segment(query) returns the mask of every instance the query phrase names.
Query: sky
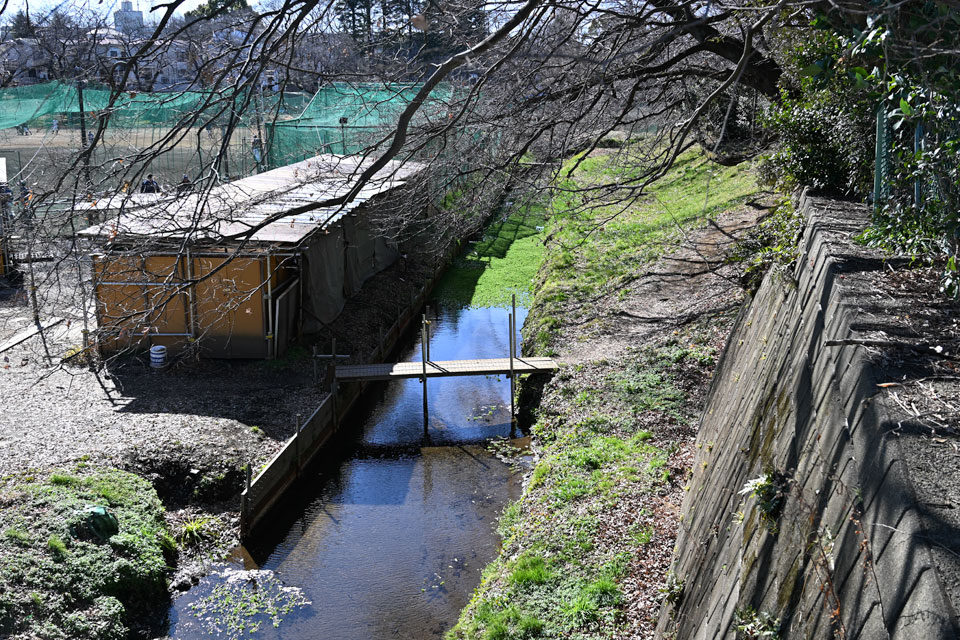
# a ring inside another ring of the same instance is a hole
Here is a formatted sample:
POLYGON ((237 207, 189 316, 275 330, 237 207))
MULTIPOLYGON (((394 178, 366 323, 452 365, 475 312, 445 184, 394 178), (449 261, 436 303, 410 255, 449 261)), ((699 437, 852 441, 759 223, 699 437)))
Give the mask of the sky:
MULTIPOLYGON (((119 8, 122 0, 35 0, 29 2, 29 9, 31 14, 45 14, 57 8, 67 12, 76 7, 92 10, 104 16, 108 16, 112 25, 112 13, 119 8)), ((145 23, 155 22, 162 13, 162 9, 150 13, 151 7, 160 4, 165 4, 167 0, 132 0, 134 9, 143 11, 145 23)), ((7 20, 27 5, 28 0, 8 0, 8 5, 2 17, 3 20, 7 20)), ((191 10, 202 4, 206 0, 185 0, 178 10, 178 14, 191 10)))

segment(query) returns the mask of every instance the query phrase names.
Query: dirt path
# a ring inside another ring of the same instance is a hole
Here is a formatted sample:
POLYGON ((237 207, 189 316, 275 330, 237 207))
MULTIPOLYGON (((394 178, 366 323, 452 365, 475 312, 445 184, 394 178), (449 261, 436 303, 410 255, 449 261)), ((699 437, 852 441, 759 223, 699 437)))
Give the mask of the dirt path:
MULTIPOLYGON (((499 559, 484 571, 487 578, 450 637, 473 640, 507 627, 520 635, 523 627, 538 628, 548 637, 652 639, 680 523, 680 510, 694 457, 696 431, 712 372, 745 295, 738 281, 742 267, 724 261, 736 239, 768 212, 767 203, 735 207, 702 228, 687 233, 678 248, 656 261, 638 265, 643 271, 624 284, 606 285, 603 293, 586 300, 571 278, 562 291, 548 285, 539 296, 554 296, 532 309, 524 336, 565 364, 541 389, 533 378, 522 386, 522 404, 528 404, 537 464, 529 476, 523 499, 508 508, 499 525, 505 541, 499 559), (533 567, 542 567, 535 577, 522 577, 533 567), (551 328, 547 343, 540 333, 543 326, 551 328)), ((576 266, 579 255, 566 255, 565 262, 576 266)))
MULTIPOLYGON (((633 367, 642 348, 689 340, 719 357, 745 294, 738 280, 743 267, 724 261, 737 240, 769 211, 770 202, 743 205, 687 234, 680 248, 656 262, 646 273, 629 284, 627 292, 609 296, 606 304, 596 305, 606 311, 585 333, 576 326, 561 327, 559 358, 574 369, 572 384, 590 390, 598 380, 607 380, 633 367)), ((619 585, 624 595, 623 620, 615 638, 653 638, 655 623, 668 583, 668 570, 678 530, 685 483, 693 463, 696 428, 713 370, 713 364, 685 362, 670 369, 669 377, 685 396, 687 420, 679 420, 665 412, 645 410, 635 415, 636 426, 654 434, 653 442, 672 452, 668 458, 671 480, 658 491, 638 491, 621 496, 616 509, 601 520, 599 543, 612 551, 632 554, 632 559, 619 585), (648 543, 637 549, 632 541, 638 528, 652 532, 648 543)), ((571 411, 569 406, 555 410, 571 411)))
POLYGON ((608 297, 599 305, 604 311, 594 329, 581 333, 575 326, 562 331, 571 339, 559 340, 565 345, 558 355, 563 362, 573 364, 592 360, 621 356, 626 352, 705 315, 722 312, 740 306, 743 296, 737 279, 742 268, 724 263, 725 257, 742 234, 770 211, 770 201, 748 203, 708 222, 706 226, 689 233, 680 247, 653 265, 651 269, 628 285, 627 292, 608 297))

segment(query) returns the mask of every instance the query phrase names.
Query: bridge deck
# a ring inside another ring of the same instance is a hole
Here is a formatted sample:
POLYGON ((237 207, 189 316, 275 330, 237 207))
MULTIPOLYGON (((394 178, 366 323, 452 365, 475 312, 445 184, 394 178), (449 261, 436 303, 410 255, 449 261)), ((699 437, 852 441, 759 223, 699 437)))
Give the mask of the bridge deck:
MULTIPOLYGON (((423 362, 403 362, 396 363, 357 365, 341 365, 336 367, 336 378, 342 380, 385 380, 423 377, 423 362)), ((496 358, 494 359, 481 359, 446 361, 428 361, 426 365, 426 374, 428 378, 437 377, 469 376, 505 374, 510 373, 510 358, 496 358)), ((524 374, 556 370, 560 367, 552 358, 513 358, 513 369, 515 373, 524 374)))

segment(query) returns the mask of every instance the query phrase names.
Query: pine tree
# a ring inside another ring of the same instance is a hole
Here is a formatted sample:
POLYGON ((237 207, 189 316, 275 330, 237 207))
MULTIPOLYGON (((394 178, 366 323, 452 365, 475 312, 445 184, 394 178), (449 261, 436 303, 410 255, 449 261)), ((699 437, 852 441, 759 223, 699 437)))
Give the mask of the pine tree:
POLYGON ((12 18, 10 36, 13 38, 35 38, 36 34, 34 26, 28 14, 21 10, 12 18))

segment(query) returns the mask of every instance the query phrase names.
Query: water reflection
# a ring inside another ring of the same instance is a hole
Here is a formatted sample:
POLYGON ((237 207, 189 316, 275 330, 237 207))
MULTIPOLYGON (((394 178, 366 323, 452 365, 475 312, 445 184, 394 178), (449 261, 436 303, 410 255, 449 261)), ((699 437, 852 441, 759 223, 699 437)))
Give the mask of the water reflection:
MULTIPOLYGON (((482 445, 490 437, 510 435, 509 381, 502 377, 430 379, 428 388, 430 411, 429 440, 423 440, 422 387, 417 379, 390 383, 365 419, 354 453, 317 476, 317 493, 286 535, 261 564, 283 584, 300 590, 310 605, 293 610, 275 630, 269 623, 244 636, 260 638, 354 640, 439 637, 453 624, 479 581, 481 568, 495 555, 498 541, 494 528, 496 517, 507 502, 520 496, 519 479, 482 445)), ((507 355, 507 310, 500 309, 442 311, 432 325, 431 360, 447 360, 507 355)), ((171 635, 180 638, 216 638, 195 621, 190 607, 209 595, 222 578, 211 576, 174 603, 171 635)), ((419 342, 403 357, 420 360, 419 342)))

